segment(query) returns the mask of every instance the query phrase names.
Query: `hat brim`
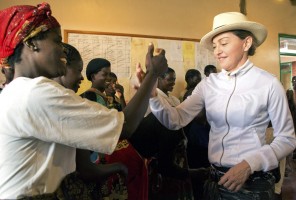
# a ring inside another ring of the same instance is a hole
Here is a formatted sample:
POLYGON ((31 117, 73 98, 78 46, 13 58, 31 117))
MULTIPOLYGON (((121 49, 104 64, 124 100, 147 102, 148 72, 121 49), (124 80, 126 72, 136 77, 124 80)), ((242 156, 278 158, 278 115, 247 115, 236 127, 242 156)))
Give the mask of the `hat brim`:
POLYGON ((217 28, 208 33, 204 36, 202 38, 200 42, 201 46, 205 47, 206 48, 211 51, 213 51, 213 48, 212 39, 219 34, 225 32, 236 30, 243 30, 250 31, 254 36, 257 40, 257 46, 260 46, 265 40, 267 36, 267 31, 264 25, 254 22, 243 22, 239 23, 234 23, 229 25, 225 25, 217 28))

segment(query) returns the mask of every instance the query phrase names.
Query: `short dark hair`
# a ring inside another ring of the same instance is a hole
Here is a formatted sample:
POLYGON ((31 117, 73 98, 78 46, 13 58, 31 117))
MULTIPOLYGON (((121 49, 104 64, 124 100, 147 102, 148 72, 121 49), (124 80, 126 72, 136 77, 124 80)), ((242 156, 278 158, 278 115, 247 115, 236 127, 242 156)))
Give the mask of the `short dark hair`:
POLYGON ((206 65, 204 69, 204 74, 210 73, 212 69, 213 70, 216 70, 216 67, 213 65, 206 65))
POLYGON ((168 67, 167 71, 161 75, 160 74, 160 78, 164 79, 167 74, 173 72, 175 73, 175 70, 169 67, 168 67))
POLYGON ((61 44, 63 45, 65 54, 66 54, 67 64, 68 66, 71 65, 72 61, 77 60, 79 60, 77 59, 81 60, 81 56, 78 50, 73 46, 69 44, 65 43, 61 44))
POLYGON ((102 70, 102 68, 107 67, 111 67, 111 63, 107 60, 103 58, 95 58, 93 59, 88 63, 86 71, 86 75, 88 80, 91 81, 91 75, 96 73, 102 70))
POLYGON ((244 30, 232 30, 234 31, 230 31, 232 32, 238 37, 243 40, 244 39, 249 36, 251 36, 253 38, 253 42, 251 46, 248 51, 248 55, 251 56, 255 55, 256 49, 258 46, 258 42, 256 38, 253 34, 252 32, 244 30))
POLYGON ((198 70, 194 69, 191 69, 187 70, 187 71, 185 75, 185 81, 188 82, 190 78, 192 78, 196 76, 201 76, 201 74, 198 70))

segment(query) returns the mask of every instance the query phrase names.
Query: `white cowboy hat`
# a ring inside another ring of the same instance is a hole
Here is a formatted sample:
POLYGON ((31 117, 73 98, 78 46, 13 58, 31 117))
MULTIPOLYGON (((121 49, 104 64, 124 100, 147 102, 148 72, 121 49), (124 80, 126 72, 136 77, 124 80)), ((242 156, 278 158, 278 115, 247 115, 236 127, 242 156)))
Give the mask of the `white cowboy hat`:
POLYGON ((200 42, 201 45, 210 50, 213 51, 212 38, 221 33, 233 30, 245 30, 251 32, 257 40, 257 46, 261 45, 265 40, 267 36, 267 31, 264 25, 255 22, 249 21, 248 21, 246 16, 241 13, 237 12, 225 12, 227 13, 222 13, 218 15, 216 15, 213 21, 213 26, 212 31, 211 31, 204 36, 202 38, 200 42))

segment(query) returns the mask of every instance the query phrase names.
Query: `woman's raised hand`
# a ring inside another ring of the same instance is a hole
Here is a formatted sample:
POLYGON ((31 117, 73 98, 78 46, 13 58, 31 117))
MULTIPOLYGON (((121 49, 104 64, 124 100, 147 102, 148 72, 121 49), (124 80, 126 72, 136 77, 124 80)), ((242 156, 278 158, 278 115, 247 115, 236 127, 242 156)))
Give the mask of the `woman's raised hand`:
POLYGON ((148 51, 146 55, 146 69, 148 73, 153 73, 154 75, 159 76, 166 72, 168 67, 167 60, 165 57, 165 50, 160 48, 156 49, 155 54, 156 55, 153 55, 154 51, 154 46, 151 42, 148 47, 148 51))

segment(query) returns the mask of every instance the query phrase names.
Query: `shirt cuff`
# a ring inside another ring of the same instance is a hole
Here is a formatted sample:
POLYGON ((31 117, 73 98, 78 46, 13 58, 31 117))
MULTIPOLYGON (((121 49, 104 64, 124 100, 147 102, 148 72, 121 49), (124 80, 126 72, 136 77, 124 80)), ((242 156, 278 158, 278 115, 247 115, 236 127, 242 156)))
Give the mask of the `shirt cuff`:
POLYGON ((252 153, 245 157, 244 160, 250 165, 252 173, 253 173, 256 171, 263 171, 265 172, 275 168, 278 166, 278 160, 276 156, 273 152, 272 148, 268 145, 265 145, 255 152, 252 153))

